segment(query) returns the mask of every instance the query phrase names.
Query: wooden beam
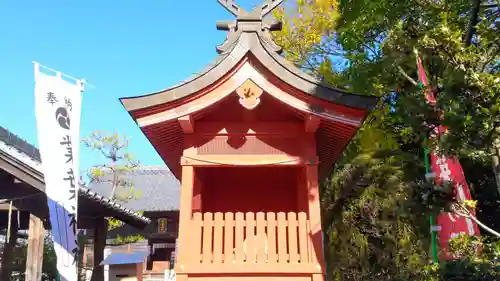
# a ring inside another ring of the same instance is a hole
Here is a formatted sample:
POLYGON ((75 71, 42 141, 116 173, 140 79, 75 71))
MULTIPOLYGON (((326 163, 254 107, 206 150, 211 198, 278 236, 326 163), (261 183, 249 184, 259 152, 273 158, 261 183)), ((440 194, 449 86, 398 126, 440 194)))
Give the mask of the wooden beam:
POLYGON ((304 123, 305 127, 305 132, 309 133, 313 133, 316 132, 319 127, 321 120, 319 117, 312 115, 308 115, 304 123))
POLYGON ((187 115, 178 118, 178 121, 182 129, 185 134, 190 134, 194 132, 194 119, 193 121, 191 115, 187 115))
POLYGON ((260 135, 258 136, 267 135, 294 136, 303 135, 304 131, 301 123, 297 122, 249 122, 245 123, 237 122, 197 122, 195 134, 200 135, 260 135))
POLYGON ((13 182, 14 178, 13 176, 6 171, 2 169, 0 169, 0 188, 3 188, 4 183, 9 183, 13 182))
MULTIPOLYGON (((207 166, 260 166, 264 165, 271 166, 297 166, 306 164, 306 160, 299 156, 279 155, 199 155, 195 157, 181 157, 181 166, 196 166, 200 167, 207 166)), ((317 159, 312 159, 310 164, 317 164, 317 159)))
POLYGON ((45 190, 45 186, 43 177, 42 173, 34 169, 23 163, 11 156, 1 151, 0 152, 0 170, 4 170, 18 179, 30 185, 31 186, 43 191, 45 190))
POLYGON ((17 220, 18 212, 13 211, 10 218, 11 222, 10 232, 10 236, 8 240, 4 245, 1 265, 0 272, 0 280, 9 280, 12 273, 14 256, 14 250, 17 242, 18 232, 18 224, 17 220))
POLYGON ((42 220, 34 215, 30 215, 29 229, 28 236, 28 244, 26 264, 25 279, 27 281, 37 281, 41 280, 42 276, 42 270, 44 247, 44 240, 45 236, 43 224, 42 220))
POLYGON ((96 220, 96 225, 94 229, 94 267, 91 278, 91 281, 104 281, 104 267, 99 264, 104 260, 104 250, 106 245, 107 231, 108 226, 106 218, 101 218, 96 220))
MULTIPOLYGON (((0 203, 0 211, 8 211, 10 207, 10 203, 0 203)), ((17 206, 12 206, 12 210, 15 211, 22 211, 22 209, 20 208, 15 207, 17 206)))
MULTIPOLYGON (((19 232, 18 230, 18 239, 22 239, 26 240, 28 239, 28 235, 26 233, 22 232, 19 232)), ((0 235, 6 236, 7 235, 7 231, 6 229, 2 229, 1 231, 0 229, 0 235)), ((20 227, 19 230, 22 230, 20 227)))
MULTIPOLYGON (((30 213, 42 218, 48 217, 48 208, 45 195, 42 192, 38 191, 35 193, 26 189, 21 188, 21 185, 18 185, 17 188, 12 188, 10 189, 0 190, 0 199, 10 199, 19 198, 13 201, 13 210, 16 210, 30 213), (26 199, 18 199, 23 197, 26 199)), ((0 203, 0 211, 8 211, 9 207, 9 201, 4 203, 0 203)))
MULTIPOLYGON (((29 226, 29 213, 21 211, 16 211, 13 207, 13 213, 15 214, 19 214, 19 217, 15 216, 16 221, 18 230, 27 230, 29 226)), ((0 229, 5 230, 5 234, 7 232, 8 226, 8 219, 9 221, 8 211, 4 211, 0 212, 0 229)))

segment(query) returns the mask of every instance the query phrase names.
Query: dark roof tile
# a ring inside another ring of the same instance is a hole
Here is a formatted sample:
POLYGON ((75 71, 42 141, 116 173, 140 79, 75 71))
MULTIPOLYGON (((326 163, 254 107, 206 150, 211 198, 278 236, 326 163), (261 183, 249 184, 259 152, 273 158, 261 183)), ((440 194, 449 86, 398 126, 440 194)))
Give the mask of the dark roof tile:
MULTIPOLYGON (((138 197, 120 203, 125 207, 135 211, 166 211, 179 210, 180 190, 180 183, 167 167, 147 166, 137 168, 134 171, 122 173, 119 178, 132 182, 134 191, 139 193, 138 197)), ((107 173, 96 181, 91 182, 88 187, 95 192, 105 197, 110 197, 112 189, 110 181, 112 174, 107 173)))
POLYGON ((39 150, 34 146, 19 137, 8 130, 0 126, 0 141, 2 141, 8 145, 13 147, 22 152, 33 159, 39 162, 41 161, 39 150))

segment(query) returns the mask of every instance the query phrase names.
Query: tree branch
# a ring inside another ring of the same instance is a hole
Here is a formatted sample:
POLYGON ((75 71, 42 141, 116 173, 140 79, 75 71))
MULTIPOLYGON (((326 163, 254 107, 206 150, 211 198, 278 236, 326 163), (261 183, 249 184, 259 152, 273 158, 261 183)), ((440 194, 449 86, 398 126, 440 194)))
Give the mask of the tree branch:
POLYGON ((457 204, 464 212, 455 211, 455 213, 459 215, 464 217, 469 218, 475 222, 482 228, 491 234, 499 238, 500 238, 500 233, 490 228, 477 219, 466 206, 464 206, 459 202, 457 202, 457 204))
POLYGON ((397 65, 396 66, 396 67, 400 73, 402 75, 412 84, 415 86, 418 86, 418 83, 412 78, 403 70, 401 66, 397 65))
POLYGON ((480 7, 485 9, 499 7, 499 4, 484 4, 486 5, 481 5, 480 7))

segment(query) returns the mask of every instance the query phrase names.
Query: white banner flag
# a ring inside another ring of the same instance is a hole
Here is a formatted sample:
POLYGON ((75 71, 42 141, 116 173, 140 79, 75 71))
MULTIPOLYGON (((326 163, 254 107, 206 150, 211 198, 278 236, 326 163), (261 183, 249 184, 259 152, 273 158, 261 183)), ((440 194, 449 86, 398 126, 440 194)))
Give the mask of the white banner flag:
POLYGON ((77 272, 76 257, 78 249, 77 242, 77 209, 79 169, 78 165, 79 157, 81 102, 81 97, 83 89, 81 81, 77 81, 76 85, 63 80, 60 74, 52 76, 39 72, 38 65, 35 65, 35 111, 37 123, 39 144, 45 183, 45 190, 48 200, 49 212, 55 251, 57 258, 57 267, 60 277, 60 281, 78 281, 77 272))

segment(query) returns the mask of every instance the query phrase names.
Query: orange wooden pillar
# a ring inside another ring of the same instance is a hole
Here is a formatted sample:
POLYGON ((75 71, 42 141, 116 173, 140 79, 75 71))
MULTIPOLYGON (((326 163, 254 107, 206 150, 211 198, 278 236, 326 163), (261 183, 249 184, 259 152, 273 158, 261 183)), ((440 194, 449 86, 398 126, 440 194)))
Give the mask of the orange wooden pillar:
MULTIPOLYGON (((310 255, 311 253, 310 261, 320 268, 321 268, 321 272, 324 273, 325 269, 323 247, 323 236, 321 220, 320 199, 318 175, 318 167, 316 163, 312 164, 306 164, 305 170, 309 200, 309 210, 308 208, 310 228, 309 232, 311 244, 310 255)), ((323 274, 313 274, 312 281, 319 281, 325 279, 323 274)))
POLYGON ((143 268, 144 263, 137 263, 136 266, 136 277, 137 281, 143 281, 143 274, 144 266, 143 268))
POLYGON ((186 280, 187 276, 182 274, 185 264, 189 263, 190 256, 192 256, 190 244, 192 239, 190 230, 191 226, 192 208, 194 180, 195 180, 194 173, 194 167, 189 165, 184 165, 182 168, 181 193, 180 198, 179 227, 178 244, 179 243, 175 269, 178 272, 177 279, 181 280, 186 280))

